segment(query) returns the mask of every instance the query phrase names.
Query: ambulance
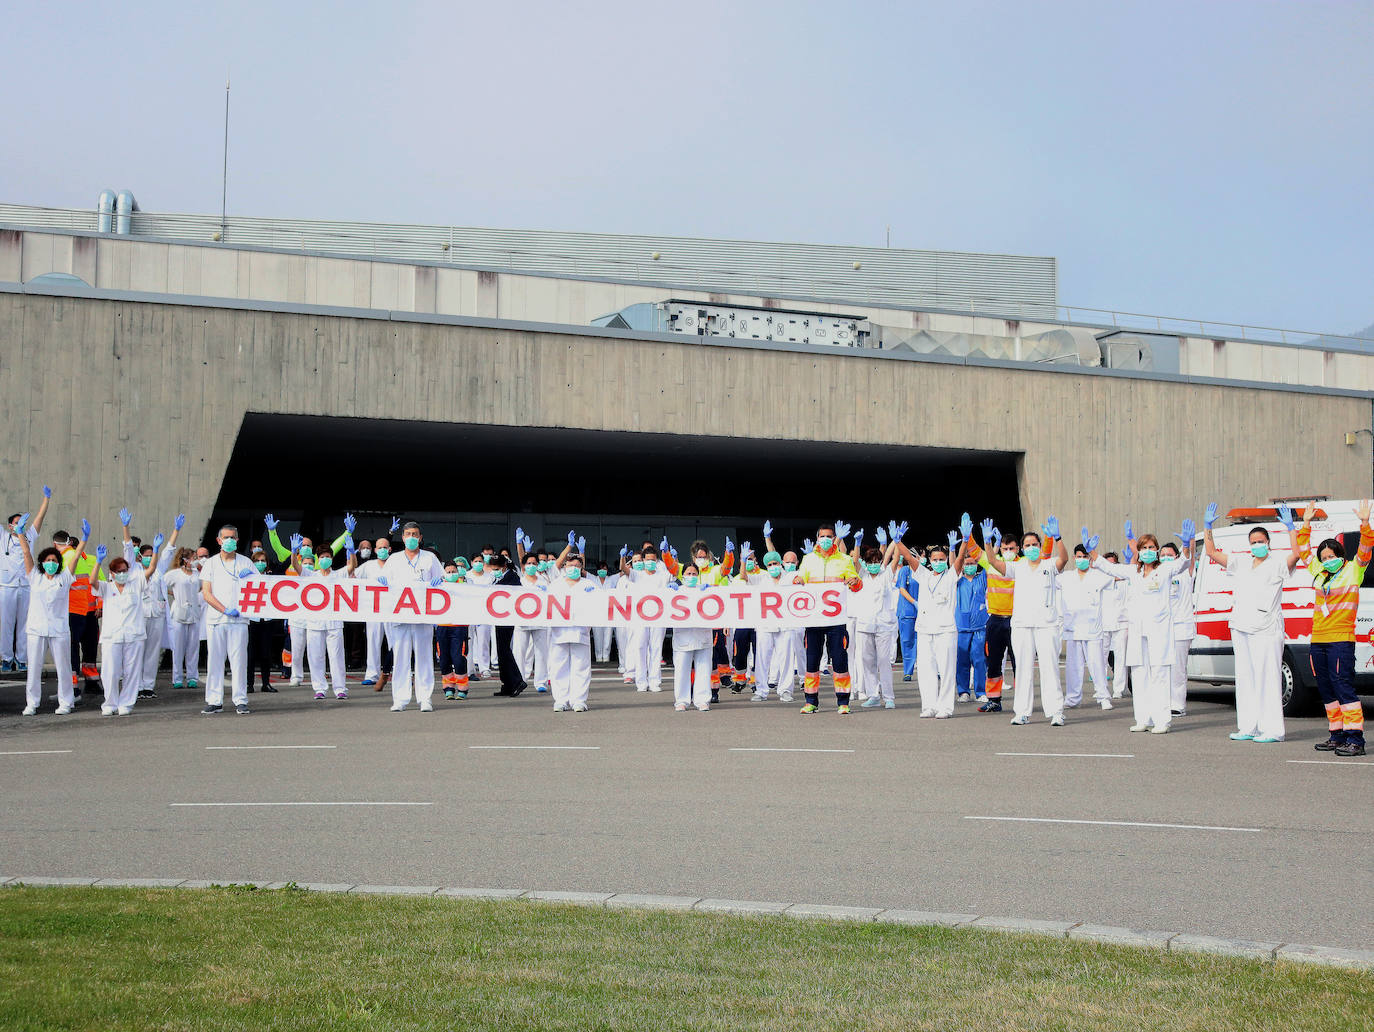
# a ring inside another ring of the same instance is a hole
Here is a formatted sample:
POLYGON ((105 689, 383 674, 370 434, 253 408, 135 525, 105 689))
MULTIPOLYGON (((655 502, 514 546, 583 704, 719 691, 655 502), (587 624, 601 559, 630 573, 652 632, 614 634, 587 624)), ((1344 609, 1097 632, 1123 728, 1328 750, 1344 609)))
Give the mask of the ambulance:
MULTIPOLYGON (((1216 547, 1228 555, 1249 555, 1248 533, 1257 526, 1269 531, 1273 554, 1286 561, 1292 548, 1288 531, 1278 520, 1277 502, 1291 505, 1297 527, 1308 502, 1316 504, 1310 542, 1314 551, 1327 537, 1341 540, 1347 559, 1354 559, 1359 545, 1359 521, 1355 513, 1358 500, 1334 501, 1323 499, 1279 499, 1269 507, 1233 509, 1212 528, 1216 547)), ((1230 638, 1231 576, 1206 556, 1200 537, 1195 546, 1197 569, 1194 587, 1196 631, 1189 654, 1188 679, 1220 685, 1235 684, 1235 660, 1230 638)), ((1282 595, 1285 640, 1282 665, 1282 696, 1286 716, 1310 715, 1321 710, 1309 653, 1315 595, 1312 577, 1301 563, 1287 580, 1282 595)), ((1355 689, 1361 694, 1374 694, 1374 563, 1370 563, 1361 585, 1356 627, 1355 689)))

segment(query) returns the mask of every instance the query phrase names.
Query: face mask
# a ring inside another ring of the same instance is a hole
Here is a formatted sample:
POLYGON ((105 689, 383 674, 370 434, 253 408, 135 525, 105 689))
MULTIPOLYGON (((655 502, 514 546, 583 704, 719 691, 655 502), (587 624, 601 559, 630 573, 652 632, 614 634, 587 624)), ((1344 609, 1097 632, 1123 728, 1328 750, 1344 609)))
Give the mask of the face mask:
POLYGON ((597 572, 597 576, 601 579, 607 578, 608 574, 608 569, 599 569, 597 572))
POLYGON ((882 563, 866 563, 866 569, 870 575, 875 575, 879 574, 882 568, 882 563))
POLYGON ((1146 565, 1154 564, 1158 558, 1158 552, 1154 549, 1142 549, 1139 554, 1140 561, 1146 565))
POLYGON ((404 538, 404 546, 407 551, 414 551, 418 550, 420 542, 418 537, 408 536, 404 538))
POLYGON ((768 566, 768 574, 774 578, 779 578, 783 572, 781 566, 775 565, 768 566))
POLYGON ((237 540, 232 538, 223 541, 221 545, 222 549, 225 553, 232 554, 236 552, 237 548, 237 540))
POLYGON ((932 562, 931 567, 932 571, 938 574, 944 573, 948 568, 948 563, 945 559, 932 562))
POLYGON ((267 568, 267 563, 264 561, 256 561, 254 565, 258 573, 264 573, 267 568))
POLYGON ((389 557, 391 551, 387 548, 378 548, 376 552, 377 558, 384 561, 389 557))
POLYGON ((797 564, 793 563, 787 563, 783 565, 786 572, 795 572, 797 568, 797 564))
POLYGON ((152 560, 152 555, 146 555, 141 557, 141 561, 142 565, 146 568, 150 568, 152 560))
POLYGON ((582 572, 581 569, 575 566, 569 566, 564 572, 567 579, 572 580, 576 580, 580 578, 582 572))
POLYGON ((547 561, 539 561, 536 565, 535 569, 540 573, 546 572, 549 565, 547 561))
POLYGON ((1017 552, 1008 550, 1002 552, 1002 557, 1005 562, 1011 562, 1017 560, 1017 552))
POLYGON ((710 560, 708 556, 698 556, 696 559, 696 564, 699 570, 703 570, 711 566, 710 560))
POLYGON ((539 571, 537 564, 531 564, 524 567, 526 576, 532 577, 536 576, 539 571))
POLYGON ((642 571, 645 569, 645 565, 643 561, 637 561, 632 564, 632 569, 636 571, 642 571))
POLYGON ((817 550, 824 552, 830 551, 834 544, 834 539, 830 537, 818 537, 816 544, 817 550))
POLYGON ((304 560, 308 560, 312 559, 314 555, 312 546, 304 544, 299 549, 299 556, 304 560))
POLYGON ((124 585, 127 581, 128 577, 128 573, 124 571, 112 574, 114 582, 119 585, 124 585))
POLYGON ((1078 570, 1085 571, 1089 569, 1090 563, 1089 559, 1085 557, 1077 557, 1075 560, 1075 564, 1078 570))
POLYGON ((965 576, 971 578, 976 575, 977 567, 971 563, 966 563, 962 571, 965 576))
POLYGON ((685 576, 683 582, 685 586, 693 587, 698 585, 699 577, 695 574, 690 574, 685 576))
POLYGON ((360 559, 365 560, 370 559, 373 550, 364 548, 358 551, 358 555, 360 559))
POLYGON ((1253 557, 1261 559, 1266 558, 1269 553, 1269 545, 1264 543, 1251 544, 1250 550, 1253 557))
MULTIPOLYGON (((472 564, 472 570, 479 573, 483 571, 485 567, 485 563, 479 558, 474 560, 472 564)), ((408 543, 406 547, 409 547, 408 543)))
POLYGON ((754 560, 746 560, 746 572, 753 572, 757 571, 757 566, 754 560))
POLYGON ((332 568, 332 557, 327 556, 319 559, 317 565, 319 570, 326 571, 332 568))
POLYGON ((457 582, 460 576, 458 571, 443 574, 445 582, 453 583, 457 582))
POLYGON ((655 572, 657 568, 657 560, 646 560, 644 563, 644 570, 647 572, 655 572))
POLYGON ((1025 546, 1024 554, 1026 559, 1033 562, 1039 560, 1041 555, 1041 550, 1038 545, 1025 546))
POLYGON ((58 562, 51 560, 46 560, 42 565, 45 573, 49 575, 54 575, 58 572, 59 566, 58 562))
POLYGON ((1333 557, 1322 562, 1323 569, 1330 574, 1337 574, 1344 564, 1344 559, 1333 557))

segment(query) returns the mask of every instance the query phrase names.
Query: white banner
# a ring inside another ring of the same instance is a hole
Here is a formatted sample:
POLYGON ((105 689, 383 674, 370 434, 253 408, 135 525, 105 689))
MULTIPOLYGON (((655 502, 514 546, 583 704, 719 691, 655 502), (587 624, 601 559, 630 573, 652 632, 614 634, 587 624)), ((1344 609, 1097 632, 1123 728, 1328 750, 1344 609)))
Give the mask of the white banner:
POLYGON ((565 626, 754 627, 793 628, 844 623, 848 590, 839 582, 805 586, 693 588, 647 591, 608 589, 579 584, 570 593, 519 586, 440 585, 384 586, 373 581, 344 578, 327 579, 255 575, 241 582, 237 607, 245 617, 403 623, 565 626))

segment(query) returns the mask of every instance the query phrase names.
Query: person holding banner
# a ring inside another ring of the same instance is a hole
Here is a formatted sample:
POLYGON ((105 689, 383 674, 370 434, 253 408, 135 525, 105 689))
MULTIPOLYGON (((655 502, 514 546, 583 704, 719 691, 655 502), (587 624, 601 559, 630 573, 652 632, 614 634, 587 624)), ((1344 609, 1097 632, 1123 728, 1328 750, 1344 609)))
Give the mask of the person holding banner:
POLYGON ((238 715, 248 715, 247 694, 248 659, 247 654, 248 622, 237 607, 240 581, 255 573, 251 560, 237 553, 238 533, 236 526, 224 525, 217 536, 221 551, 206 560, 200 575, 202 597, 205 603, 208 632, 208 650, 206 683, 206 706, 201 712, 205 715, 216 715, 223 711, 224 675, 226 659, 231 669, 231 697, 238 715))
MULTIPOLYGON (((321 701, 327 698, 326 689, 331 679, 335 698, 341 701, 348 699, 344 659, 343 620, 308 615, 301 620, 305 628, 308 672, 315 700, 321 701)), ((353 577, 357 564, 351 533, 356 522, 350 513, 345 519, 346 527, 345 544, 347 560, 345 569, 335 569, 333 549, 329 546, 322 547, 314 563, 310 565, 303 563, 299 550, 301 539, 297 534, 292 540, 291 564, 298 576, 308 579, 316 578, 329 582, 353 577)))
MULTIPOLYGON (((366 654, 364 674, 362 685, 380 691, 384 688, 391 673, 390 625, 382 622, 368 622, 366 626, 366 654)), ((384 565, 391 554, 390 536, 378 536, 374 543, 375 557, 361 562, 354 574, 356 579, 375 581, 382 577, 384 565)), ((389 533, 394 534, 399 528, 400 520, 394 519, 389 533)))
MULTIPOLYGON (((436 633, 441 677, 444 690, 444 698, 449 701, 467 699, 469 686, 467 650, 468 651, 468 625, 454 623, 443 623, 438 625, 436 633)), ((463 574, 455 562, 444 563, 443 579, 446 584, 462 583, 463 574)))
MULTIPOLYGON (((591 677, 590 633, 588 626, 561 624, 550 628, 550 672, 554 712, 587 712, 591 677)), ((582 584, 583 560, 580 553, 573 553, 572 532, 570 541, 555 562, 562 577, 547 589, 551 595, 569 596, 577 592, 597 591, 595 586, 582 584)))
MULTIPOLYGON (((778 620, 765 620, 756 627, 755 656, 756 686, 750 700, 756 702, 767 701, 771 690, 777 689, 781 700, 784 687, 790 697, 792 684, 789 671, 785 687, 781 682, 781 675, 777 672, 781 661, 780 655, 785 637, 789 633, 778 620)), ((784 572, 782 558, 776 551, 769 550, 763 558, 766 574, 764 583, 771 589, 780 584, 784 572)))
MULTIPOLYGON (((434 667, 433 625, 427 622, 397 622, 392 625, 394 675, 392 682, 393 712, 404 712, 412 698, 412 690, 421 712, 433 712, 434 667)), ((418 523, 410 520, 402 529, 403 552, 389 556, 383 568, 383 575, 377 579, 381 585, 422 591, 425 587, 443 584, 443 569, 438 558, 432 552, 421 550, 422 532, 418 523)))
MULTIPOLYGON (((850 714, 849 644, 845 623, 828 626, 808 626, 804 633, 806 664, 804 687, 806 702, 800 711, 804 714, 815 714, 819 709, 820 664, 822 651, 829 650, 838 715, 850 714)), ((818 529, 814 550, 805 556, 793 580, 794 584, 843 583, 852 591, 857 591, 860 585, 859 577, 851 559, 838 548, 839 542, 848 534, 849 526, 841 521, 834 524, 822 524, 818 529)))
MULTIPOLYGON (((701 712, 709 711, 712 691, 712 667, 714 630, 706 627, 682 627, 674 629, 673 640, 675 712, 686 712, 693 704, 701 712)), ((695 563, 690 563, 681 570, 681 590, 688 592, 703 590, 706 586, 701 584, 699 570, 695 563)), ((766 681, 760 685, 766 695, 766 681)))

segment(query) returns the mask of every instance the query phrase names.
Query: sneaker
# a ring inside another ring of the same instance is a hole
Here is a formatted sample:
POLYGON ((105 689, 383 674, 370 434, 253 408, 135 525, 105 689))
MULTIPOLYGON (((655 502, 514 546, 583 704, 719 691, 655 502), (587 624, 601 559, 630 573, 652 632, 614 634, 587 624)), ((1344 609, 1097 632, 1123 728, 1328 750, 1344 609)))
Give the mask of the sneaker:
POLYGON ((349 696, 347 689, 342 689, 337 693, 336 698, 339 701, 344 701, 348 700, 349 696))
POLYGON ((563 712, 569 709, 567 705, 563 703, 554 703, 553 710, 555 713, 559 712, 563 712))
POLYGON ((850 706, 846 704, 841 704, 837 706, 837 712, 839 716, 850 715, 850 706))
POLYGON ((237 704, 235 707, 235 711, 237 715, 247 715, 251 713, 251 711, 247 704, 237 704))
POLYGON ((200 711, 202 715, 217 715, 223 712, 223 705, 207 705, 200 711))
POLYGON ((978 712, 990 713, 1002 711, 1002 704, 1000 699, 989 699, 978 707, 978 712))
POLYGON ((687 704, 682 702, 676 702, 674 708, 676 712, 685 712, 688 708, 687 704))
POLYGON ((1275 744, 1283 742, 1284 739, 1280 737, 1268 736, 1257 736, 1252 739, 1252 741, 1257 744, 1275 744))
POLYGON ((0 661, 0 673, 7 673, 15 671, 15 663, 12 661, 0 661))
POLYGON ((713 703, 719 703, 719 689, 712 689, 711 691, 710 702, 713 703))
POLYGON ((1064 719, 1062 715, 1057 714, 1050 718, 1050 726, 1055 727, 1060 727, 1064 726, 1064 719))
POLYGON ((751 695, 750 702, 763 702, 767 701, 767 695, 761 693, 757 691, 751 695))
POLYGON ((403 712, 407 707, 409 703, 403 702, 399 703, 395 703, 389 708, 393 712, 403 712))
POLYGON ((433 712, 433 706, 432 702, 425 701, 420 703, 419 710, 423 713, 433 712))
POLYGON ((1028 725, 1031 719, 1027 716, 1014 716, 1010 722, 1013 725, 1028 725))
POLYGON ((101 717, 106 717, 115 715, 116 711, 115 707, 108 705, 102 705, 100 708, 101 717))
POLYGON ((626 676, 622 678, 625 685, 631 685, 635 683, 635 678, 632 676, 626 676))
POLYGON ((972 701, 971 693, 967 692, 962 692, 957 695, 956 703, 968 703, 972 701))
POLYGON ((458 700, 466 700, 468 697, 468 692, 465 690, 459 690, 456 694, 458 700))
POLYGON ((891 699, 887 699, 884 703, 884 709, 895 709, 896 707, 895 700, 891 699))
POLYGON ((1186 716, 1187 712, 1186 708, 1180 709, 1171 709, 1171 715, 1175 717, 1186 716))
MULTIPOLYGON (((59 706, 55 711, 55 715, 68 715, 73 712, 72 708, 67 706, 59 706)), ((26 710, 25 715, 32 715, 31 710, 26 710)))
POLYGON ((172 684, 172 688, 176 690, 184 689, 185 685, 183 681, 174 681, 172 684))
POLYGON ((376 683, 376 678, 364 678, 361 683, 362 686, 367 687, 373 687, 376 683))
MULTIPOLYGON (((36 707, 32 706, 26 706, 22 712, 22 716, 32 716, 36 715, 37 711, 36 707)), ((62 712, 60 709, 58 712, 62 712)), ((66 711, 70 713, 70 710, 66 711)))
POLYGON ((446 701, 453 701, 455 698, 455 690, 451 689, 445 689, 444 693, 444 697, 446 701))
POLYGON ((1365 745, 1363 741, 1348 741, 1334 750, 1334 754, 1338 756, 1345 757, 1363 756, 1366 755, 1365 745))
POLYGON ((902 681, 908 683, 912 681, 912 675, 903 675, 902 681))
POLYGON ((806 715, 811 715, 818 712, 818 705, 807 702, 801 709, 800 712, 806 715))
POLYGON ((16 662, 15 667, 16 672, 22 673, 26 673, 28 669, 26 662, 16 662))
POLYGON ((192 678, 187 681, 187 688, 192 690, 199 689, 199 684, 198 679, 192 678))
POLYGON ((935 711, 935 719, 949 719, 954 715, 952 711, 935 711))
MULTIPOLYGON (((649 689, 646 685, 642 687, 637 687, 637 692, 642 693, 647 693, 649 689)), ((542 692, 544 690, 541 686, 538 690, 542 692)))
POLYGON ((794 702, 794 696, 792 692, 789 691, 779 692, 779 699, 781 702, 790 704, 794 702))
POLYGON ((651 685, 648 690, 652 693, 659 693, 663 690, 661 685, 651 685))
MULTIPOLYGON (((302 682, 301 678, 295 677, 297 676, 292 676, 288 682, 290 686, 299 686, 302 682)), ((195 682, 192 682, 193 687, 195 682)))
POLYGON ((1113 691, 1112 696, 1111 696, 1113 700, 1121 700, 1124 696, 1124 691, 1113 691))
POLYGON ((572 712, 587 712, 589 708, 588 703, 577 703, 572 706, 572 712))
POLYGON ((1147 732, 1150 730, 1150 726, 1142 723, 1134 724, 1129 727, 1129 731, 1133 733, 1142 732, 1147 732))
POLYGON ((920 715, 921 719, 932 718, 936 715, 936 711, 932 708, 926 708, 921 710, 920 715))
POLYGON ((544 694, 548 693, 551 689, 551 684, 547 681, 536 686, 537 693, 544 694))
POLYGON ((875 696, 866 699, 860 704, 862 708, 874 708, 881 705, 881 699, 875 696))
POLYGON ((123 716, 131 715, 133 711, 132 706, 119 706, 116 711, 118 715, 123 716))
POLYGON ((1110 699, 1102 699, 1100 702, 1100 706, 1103 711, 1109 711, 1114 708, 1110 699))
POLYGON ((1314 744, 1314 748, 1319 751, 1334 751, 1346 743, 1343 738, 1338 738, 1334 733, 1325 741, 1314 744))
POLYGON ((1251 733, 1241 732, 1232 732, 1228 737, 1231 741, 1253 741, 1255 736, 1251 733))
POLYGON ((1169 733, 1170 729, 1170 725, 1166 724, 1164 725, 1156 725, 1150 729, 1150 733, 1157 735, 1161 735, 1169 733))
POLYGON ((326 693, 322 691, 316 691, 313 696, 315 700, 326 700, 326 693))
POLYGON ((710 708, 710 704, 704 704, 696 707, 700 712, 707 712, 710 708))

